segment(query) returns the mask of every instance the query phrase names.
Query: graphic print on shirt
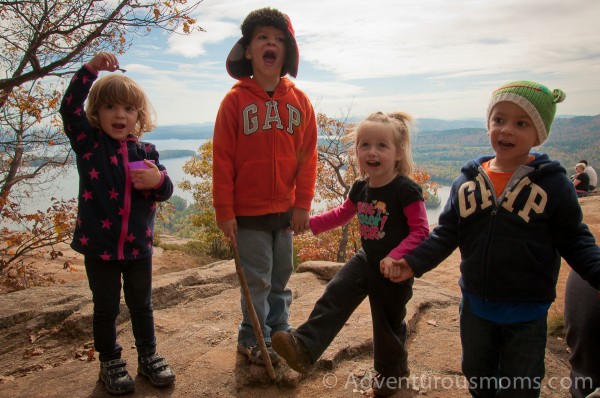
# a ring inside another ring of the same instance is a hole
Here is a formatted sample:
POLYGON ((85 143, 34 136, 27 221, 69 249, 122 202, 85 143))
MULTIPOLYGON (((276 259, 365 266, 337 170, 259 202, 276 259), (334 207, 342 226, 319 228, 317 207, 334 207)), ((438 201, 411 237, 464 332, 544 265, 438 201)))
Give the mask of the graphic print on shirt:
MULTIPOLYGON (((263 130, 270 130, 274 128, 278 130, 283 130, 284 127, 280 113, 281 111, 279 108, 278 101, 271 100, 264 103, 266 110, 263 121, 259 121, 260 112, 257 104, 250 104, 243 109, 244 135, 250 135, 256 132, 261 128, 263 130)), ((301 123, 301 114, 299 110, 290 104, 286 104, 288 125, 285 127, 285 131, 291 135, 294 135, 294 128, 298 127, 301 123)))
POLYGON ((360 225, 360 233, 362 238, 368 240, 380 240, 385 236, 384 227, 389 215, 386 209, 387 207, 385 202, 374 200, 371 202, 358 202, 358 217, 360 225))
MULTIPOLYGON (((531 181, 529 177, 525 177, 504 197, 502 207, 511 212, 516 212, 525 222, 529 223, 531 213, 543 214, 547 205, 548 197, 546 191, 536 184, 531 181), (529 187, 529 193, 525 202, 521 208, 515 208, 515 200, 521 193, 525 187, 529 187)), ((460 214, 461 217, 466 218, 473 214, 479 206, 482 210, 493 205, 492 198, 492 191, 486 187, 486 182, 482 176, 478 175, 475 181, 468 181, 462 184, 458 190, 458 195, 460 214), (477 202, 478 199, 475 194, 476 190, 479 185, 480 199, 480 203, 477 202)))

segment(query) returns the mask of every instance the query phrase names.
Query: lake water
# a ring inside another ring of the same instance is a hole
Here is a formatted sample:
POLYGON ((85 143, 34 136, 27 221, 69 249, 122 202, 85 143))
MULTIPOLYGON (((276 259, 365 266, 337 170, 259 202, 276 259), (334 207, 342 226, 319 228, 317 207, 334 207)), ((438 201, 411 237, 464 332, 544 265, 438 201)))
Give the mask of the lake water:
MULTIPOLYGON (((32 198, 28 203, 22 205, 27 211, 44 210, 48 207, 48 199, 53 196, 67 200, 77 196, 78 186, 78 176, 75 166, 69 168, 65 174, 51 183, 39 186, 43 189, 42 194, 32 198)), ((184 158, 162 159, 160 161, 166 168, 170 177, 174 183, 174 194, 185 199, 191 204, 193 201, 192 193, 183 191, 176 185, 184 179, 190 180, 192 178, 183 172, 182 167, 189 157, 184 158)), ((154 144, 159 152, 166 150, 192 150, 197 151, 200 146, 206 141, 205 139, 193 140, 179 140, 175 139, 163 140, 154 140, 148 139, 148 141, 154 144)), ((427 209, 428 220, 430 224, 436 224, 439 215, 449 195, 449 187, 444 186, 440 186, 438 191, 441 201, 441 206, 437 208, 431 208, 427 209)))

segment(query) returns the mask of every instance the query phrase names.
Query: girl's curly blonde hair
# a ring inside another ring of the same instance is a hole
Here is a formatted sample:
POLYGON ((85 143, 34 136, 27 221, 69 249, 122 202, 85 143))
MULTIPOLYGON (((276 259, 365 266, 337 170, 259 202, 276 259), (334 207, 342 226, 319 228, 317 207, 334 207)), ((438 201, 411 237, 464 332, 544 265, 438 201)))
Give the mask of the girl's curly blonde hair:
MULTIPOLYGON (((379 126, 389 129, 393 135, 395 145, 398 153, 402 155, 400 160, 396 162, 395 169, 398 174, 408 176, 413 172, 414 165, 411 148, 411 138, 413 127, 412 123, 414 119, 410 114, 403 112, 395 112, 387 114, 380 112, 375 112, 359 123, 357 127, 350 134, 349 138, 353 139, 356 148, 360 142, 361 134, 365 131, 367 127, 379 126)), ((363 179, 367 177, 366 173, 359 168, 360 177, 363 179)))
POLYGON ((135 107, 138 111, 138 118, 134 129, 131 133, 139 138, 146 132, 152 131, 156 126, 156 114, 145 93, 141 87, 133 80, 125 76, 116 74, 112 74, 103 77, 96 82, 92 87, 88 96, 85 111, 90 124, 94 127, 100 128, 98 116, 98 112, 101 107, 109 104, 126 105, 135 107))

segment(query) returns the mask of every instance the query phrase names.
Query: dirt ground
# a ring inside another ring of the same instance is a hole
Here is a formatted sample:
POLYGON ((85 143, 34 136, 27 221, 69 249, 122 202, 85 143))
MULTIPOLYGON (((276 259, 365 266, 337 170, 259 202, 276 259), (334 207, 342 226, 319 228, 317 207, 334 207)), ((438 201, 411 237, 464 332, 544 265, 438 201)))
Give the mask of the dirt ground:
MULTIPOLYGON (((469 396, 464 386, 460 370, 460 343, 458 331, 458 306, 432 306, 423 310, 410 335, 408 348, 411 373, 414 377, 410 388, 395 395, 397 397, 411 397, 422 396, 444 398, 469 396)), ((321 396, 337 397, 358 396, 371 396, 369 385, 364 382, 373 371, 371 353, 348 358, 331 369, 316 369, 302 379, 298 387, 291 388, 288 393, 270 395, 272 390, 259 388, 240 391, 239 396, 251 398, 264 398, 270 396, 308 397, 321 396)), ((63 255, 56 259, 35 259, 25 264, 24 271, 1 276, 0 295, 22 285, 47 285, 86 280, 82 257, 64 245, 59 248, 63 255)), ((568 377, 568 350, 562 337, 549 337, 546 364, 547 381, 542 391, 542 397, 570 397, 564 388, 549 386, 548 381, 552 379, 561 381, 568 377)), ((157 248, 154 257, 154 272, 158 275, 192 268, 211 262, 210 258, 192 257, 182 252, 157 248)), ((459 259, 457 251, 439 267, 425 275, 422 280, 460 295, 457 283, 459 275, 458 267, 459 259)), ((600 196, 581 198, 584 220, 595 236, 600 237, 600 196)), ((563 263, 557 288, 558 296, 549 313, 549 319, 559 317, 563 312, 564 288, 570 268, 563 263)), ((291 318, 293 323, 302 321, 291 318)), ((171 243, 176 243, 178 239, 173 239, 171 243)), ((158 395, 168 397, 168 393, 158 395)))

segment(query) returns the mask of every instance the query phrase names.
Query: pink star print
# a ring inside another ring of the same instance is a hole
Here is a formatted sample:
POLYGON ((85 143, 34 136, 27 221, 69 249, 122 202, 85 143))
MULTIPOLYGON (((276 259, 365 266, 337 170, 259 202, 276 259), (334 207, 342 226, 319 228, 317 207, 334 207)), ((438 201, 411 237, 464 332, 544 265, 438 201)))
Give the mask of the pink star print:
POLYGON ((109 193, 111 201, 112 200, 117 200, 118 198, 118 192, 113 189, 115 188, 111 188, 111 191, 109 193))
POLYGON ((74 110, 74 114, 78 116, 80 116, 83 109, 81 107, 78 107, 74 110))
POLYGON ((118 162, 116 155, 112 155, 110 158, 110 163, 117 166, 118 162))
POLYGON ((105 252, 101 255, 100 256, 103 260, 107 261, 110 260, 111 256, 105 249, 105 252))
POLYGON ((83 132, 81 132, 81 133, 77 135, 77 141, 81 141, 86 138, 87 135, 83 132))
POLYGON ((146 236, 149 237, 152 235, 152 232, 150 228, 149 227, 146 231, 146 236))
POLYGON ((92 192, 87 190, 84 190, 83 197, 86 202, 89 200, 91 200, 93 197, 92 192))
POLYGON ((87 84, 89 81, 90 80, 89 77, 85 76, 82 78, 82 82, 85 84, 87 84))
POLYGON ((72 92, 69 96, 65 97, 66 102, 69 106, 72 99, 72 92))
POLYGON ((91 168, 93 169, 89 172, 90 175, 90 180, 99 179, 99 174, 100 174, 95 168, 91 168))
POLYGON ((101 221, 103 230, 104 229, 110 229, 110 228, 112 224, 109 219, 105 219, 101 221))
POLYGON ((82 156, 85 160, 89 160, 91 158, 92 154, 93 153, 90 152, 86 153, 82 156))
POLYGON ((88 238, 84 235, 80 238, 80 242, 82 246, 87 246, 88 244, 89 238, 88 238))
POLYGON ((135 240, 135 236, 133 234, 129 234, 126 238, 127 241, 131 243, 132 242, 135 240))
POLYGON ((137 248, 132 250, 132 255, 137 257, 139 255, 139 251, 137 248))

